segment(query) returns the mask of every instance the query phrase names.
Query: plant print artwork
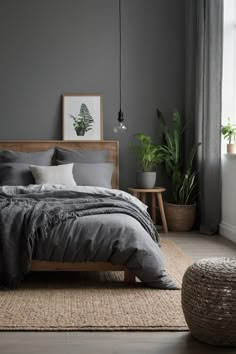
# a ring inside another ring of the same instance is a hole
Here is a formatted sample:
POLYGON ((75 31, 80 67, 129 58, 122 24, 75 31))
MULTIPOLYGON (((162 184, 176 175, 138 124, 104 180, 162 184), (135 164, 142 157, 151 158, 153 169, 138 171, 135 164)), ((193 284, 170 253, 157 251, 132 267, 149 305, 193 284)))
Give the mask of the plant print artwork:
POLYGON ((91 94, 73 94, 67 95, 63 95, 62 108, 62 130, 63 140, 78 140, 82 141, 85 140, 89 141, 94 140, 103 140, 103 109, 102 105, 103 103, 101 95, 91 94))

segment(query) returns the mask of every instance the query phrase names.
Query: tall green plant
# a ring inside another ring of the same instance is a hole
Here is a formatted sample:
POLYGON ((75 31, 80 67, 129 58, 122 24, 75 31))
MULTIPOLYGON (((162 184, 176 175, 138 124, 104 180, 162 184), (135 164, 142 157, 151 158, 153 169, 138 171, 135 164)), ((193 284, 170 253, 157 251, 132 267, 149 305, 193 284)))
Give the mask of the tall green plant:
POLYGON ((151 137, 145 135, 141 133, 139 133, 134 136, 139 140, 139 143, 132 143, 130 146, 130 151, 135 154, 138 158, 142 171, 147 172, 152 171, 154 167, 163 161, 162 157, 162 153, 160 150, 160 146, 153 143, 151 137))
POLYGON ((183 162, 183 147, 184 129, 180 114, 176 111, 173 113, 171 130, 169 127, 162 113, 157 108, 157 114, 164 137, 164 143, 160 148, 162 153, 166 171, 167 174, 171 180, 174 203, 183 205, 188 204, 192 204, 196 199, 197 176, 197 172, 194 168, 193 161, 200 143, 194 145, 191 150, 185 169, 183 162))

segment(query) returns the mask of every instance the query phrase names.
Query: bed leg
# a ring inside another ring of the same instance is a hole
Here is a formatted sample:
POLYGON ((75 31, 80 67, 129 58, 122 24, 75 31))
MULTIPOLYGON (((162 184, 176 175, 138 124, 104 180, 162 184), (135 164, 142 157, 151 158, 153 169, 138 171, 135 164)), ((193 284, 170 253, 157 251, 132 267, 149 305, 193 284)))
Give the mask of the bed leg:
POLYGON ((125 270, 124 273, 124 282, 127 283, 135 283, 135 277, 134 273, 130 272, 129 270, 125 270))

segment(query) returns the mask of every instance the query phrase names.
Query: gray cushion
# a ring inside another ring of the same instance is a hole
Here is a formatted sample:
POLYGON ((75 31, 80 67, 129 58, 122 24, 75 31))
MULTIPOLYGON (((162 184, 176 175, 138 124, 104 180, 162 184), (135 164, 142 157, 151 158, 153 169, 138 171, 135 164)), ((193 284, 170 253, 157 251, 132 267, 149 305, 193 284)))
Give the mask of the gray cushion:
POLYGON ((8 150, 0 150, 0 163, 14 163, 33 164, 43 166, 47 166, 52 165, 52 158, 54 154, 55 149, 50 149, 46 151, 34 152, 28 152, 30 153, 24 152, 19 152, 8 150))
MULTIPOLYGON (((74 163, 73 171, 74 181, 75 179, 77 185, 84 186, 94 186, 108 188, 112 188, 111 184, 112 176, 114 168, 114 164, 112 163, 74 163)), ((69 162, 65 161, 55 160, 58 165, 67 163, 69 162)))
POLYGON ((75 150, 67 149, 56 147, 55 154, 56 161, 57 160, 61 160, 70 162, 85 163, 95 163, 106 162, 108 158, 108 150, 83 150, 79 149, 75 150))
POLYGON ((1 186, 6 185, 21 185, 25 186, 30 184, 34 184, 34 180, 29 168, 30 167, 26 164, 16 163, 2 163, 4 164, 0 164, 0 184, 1 186))

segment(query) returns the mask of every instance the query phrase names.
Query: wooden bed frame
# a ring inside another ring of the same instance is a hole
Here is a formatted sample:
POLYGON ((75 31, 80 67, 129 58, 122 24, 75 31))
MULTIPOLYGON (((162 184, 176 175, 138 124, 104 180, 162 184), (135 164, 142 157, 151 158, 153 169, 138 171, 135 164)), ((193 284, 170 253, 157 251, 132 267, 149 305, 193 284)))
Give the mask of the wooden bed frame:
MULTIPOLYGON (((44 151, 57 146, 67 149, 99 150, 109 150, 108 161, 113 162, 115 167, 112 179, 112 188, 119 188, 119 141, 75 141, 47 140, 27 141, 0 141, 0 150, 8 150, 24 152, 29 152, 44 151)), ((124 271, 124 282, 135 282, 135 275, 129 271, 125 265, 114 265, 109 262, 56 262, 32 260, 31 267, 31 271, 124 271)))

